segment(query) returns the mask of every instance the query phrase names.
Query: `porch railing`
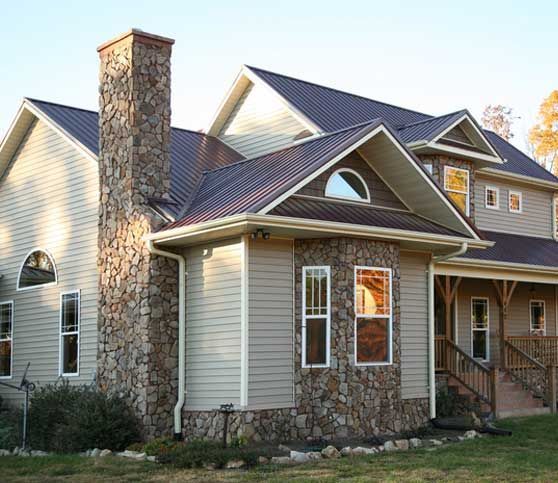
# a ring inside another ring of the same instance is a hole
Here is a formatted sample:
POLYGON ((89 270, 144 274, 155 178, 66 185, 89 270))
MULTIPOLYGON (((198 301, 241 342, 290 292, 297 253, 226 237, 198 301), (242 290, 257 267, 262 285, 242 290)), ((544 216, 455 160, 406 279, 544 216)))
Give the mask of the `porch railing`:
POLYGON ((490 405, 493 412, 496 412, 497 384, 497 372, 488 368, 470 356, 450 340, 444 339, 443 344, 445 347, 445 363, 447 372, 461 383, 481 400, 490 405))
POLYGON ((558 336, 509 336, 507 339, 512 345, 539 362, 545 366, 551 365, 556 366, 558 365, 558 336))
POLYGON ((445 342, 446 338, 442 335, 443 336, 435 335, 435 370, 438 371, 446 370, 446 355, 445 342))

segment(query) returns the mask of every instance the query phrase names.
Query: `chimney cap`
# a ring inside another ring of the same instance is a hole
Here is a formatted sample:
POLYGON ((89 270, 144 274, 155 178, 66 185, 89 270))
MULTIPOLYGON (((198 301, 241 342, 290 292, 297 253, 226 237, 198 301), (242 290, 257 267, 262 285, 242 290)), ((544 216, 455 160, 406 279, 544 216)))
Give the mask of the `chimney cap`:
POLYGON ((97 49, 98 53, 106 49, 131 37, 137 41, 148 44, 165 45, 174 45, 175 40, 170 38, 146 32, 137 28, 133 28, 101 44, 97 49))

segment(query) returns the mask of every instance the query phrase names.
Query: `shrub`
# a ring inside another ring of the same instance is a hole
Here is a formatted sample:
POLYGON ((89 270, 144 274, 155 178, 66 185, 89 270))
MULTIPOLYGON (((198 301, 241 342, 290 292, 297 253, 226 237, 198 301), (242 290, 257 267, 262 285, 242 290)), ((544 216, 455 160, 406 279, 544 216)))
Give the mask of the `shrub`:
POLYGON ((66 381, 61 381, 54 384, 44 386, 33 393, 30 403, 29 425, 30 429, 30 445, 35 448, 47 451, 64 452, 77 452, 96 447, 120 450, 139 438, 137 421, 122 398, 102 392, 87 385, 77 386, 71 385, 66 381))
POLYGON ((455 416, 458 412, 458 408, 459 404, 458 397, 455 393, 447 390, 446 388, 437 390, 436 399, 436 413, 438 417, 446 417, 455 416))
POLYGON ((144 445, 141 451, 145 452, 149 456, 156 456, 158 457, 163 456, 177 449, 184 444, 169 438, 158 438, 150 441, 144 445))
POLYGON ((6 405, 0 397, 0 449, 12 449, 21 444, 21 434, 22 412, 14 407, 6 405))
POLYGON ((257 464, 257 460, 261 452, 258 453, 244 448, 232 448, 234 447, 223 448, 220 443, 213 441, 195 440, 185 444, 178 444, 171 450, 159 457, 159 461, 163 463, 168 463, 179 468, 197 468, 211 464, 218 468, 224 467, 228 461, 235 460, 244 460, 248 466, 253 466, 257 464))

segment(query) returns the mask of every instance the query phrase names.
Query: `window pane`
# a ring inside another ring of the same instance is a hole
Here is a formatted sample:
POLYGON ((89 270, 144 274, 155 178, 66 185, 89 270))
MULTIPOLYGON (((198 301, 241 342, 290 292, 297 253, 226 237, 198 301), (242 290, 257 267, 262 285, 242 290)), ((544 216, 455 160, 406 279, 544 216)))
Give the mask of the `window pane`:
POLYGON ((63 374, 70 374, 77 373, 78 349, 78 338, 77 334, 73 335, 63 335, 63 374))
POLYGON ((454 168, 450 167, 446 167, 445 172, 445 189, 448 190, 457 191, 463 193, 468 193, 468 171, 454 168))
POLYGON ((544 303, 536 301, 537 302, 531 302, 530 307, 531 305, 531 329, 534 331, 545 331, 545 318, 544 303))
POLYGON ((324 269, 305 269, 305 290, 306 298, 305 315, 310 316, 328 315, 327 295, 328 287, 328 272, 324 269))
POLYGON ((19 288, 23 288, 41 285, 57 281, 56 280, 54 265, 50 257, 43 251, 38 250, 31 253, 25 261, 20 274, 19 283, 19 288))
POLYGON ((0 341, 0 377, 5 377, 11 375, 11 354, 12 344, 11 340, 9 341, 0 341))
POLYGON ((481 299, 473 299, 472 304, 472 325, 474 329, 483 329, 488 328, 488 304, 487 300, 481 299))
POLYGON ((464 213, 467 213, 467 196, 468 195, 459 193, 453 192, 447 192, 448 195, 464 213))
POLYGON ((389 342, 388 337, 388 328, 389 326, 388 319, 357 319, 357 353, 356 357, 357 363, 364 363, 385 362, 389 362, 388 346, 389 342))
POLYGON ((510 193, 509 200, 509 207, 511 211, 521 211, 521 195, 514 193, 510 193))
POLYGON ((12 329, 12 303, 8 304, 4 304, 0 305, 0 340, 11 339, 12 329))
POLYGON ((487 188, 486 193, 486 205, 490 207, 497 207, 498 203, 498 200, 497 191, 493 189, 489 188, 487 188))
POLYGON ((305 299, 306 303, 305 314, 308 315, 312 315, 313 299, 312 300, 313 288, 313 283, 312 270, 307 270, 305 278, 305 299))
POLYGON ((474 330, 473 333, 473 358, 479 358, 483 360, 487 360, 487 354, 486 350, 487 348, 486 341, 487 331, 483 330, 474 330))
POLYGON ((357 315, 390 315, 390 300, 391 298, 389 280, 390 280, 390 271, 367 269, 357 269, 356 274, 356 311, 357 315))
POLYGON ((67 294, 63 295, 62 300, 63 307, 62 308, 62 332, 74 332, 78 330, 78 293, 74 294, 67 294))
POLYGON ((326 355, 327 319, 323 318, 319 319, 306 319, 306 364, 326 364, 326 355))
POLYGON ((326 192, 326 196, 349 198, 360 200, 367 200, 368 196, 365 186, 359 177, 352 172, 348 171, 341 171, 332 175, 328 182, 326 192))

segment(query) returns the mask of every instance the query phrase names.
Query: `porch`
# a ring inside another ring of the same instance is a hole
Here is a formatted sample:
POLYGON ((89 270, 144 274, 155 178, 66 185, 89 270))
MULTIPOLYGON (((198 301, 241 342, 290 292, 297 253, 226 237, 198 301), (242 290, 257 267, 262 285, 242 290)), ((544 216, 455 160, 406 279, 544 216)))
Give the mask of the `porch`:
POLYGON ((529 414, 528 409, 556 412, 556 368, 558 364, 558 336, 556 332, 557 285, 515 280, 484 279, 447 275, 435 275, 435 368, 438 374, 445 374, 465 391, 475 396, 487 410, 499 415, 529 414))

